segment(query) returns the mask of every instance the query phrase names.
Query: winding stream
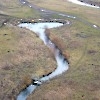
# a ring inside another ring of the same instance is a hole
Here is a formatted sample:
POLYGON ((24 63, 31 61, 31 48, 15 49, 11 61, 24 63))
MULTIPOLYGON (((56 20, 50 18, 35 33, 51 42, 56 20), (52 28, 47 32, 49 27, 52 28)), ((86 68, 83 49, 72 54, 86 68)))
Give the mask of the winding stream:
POLYGON ((51 22, 53 23, 38 23, 32 24, 24 23, 17 25, 22 28, 24 27, 34 32, 38 35, 41 40, 42 38, 42 40, 46 46, 54 51, 54 56, 56 60, 57 64, 57 68, 52 72, 44 76, 37 80, 33 80, 35 81, 30 85, 17 96, 17 100, 26 100, 27 98, 38 86, 51 79, 58 75, 59 75, 68 70, 68 63, 67 59, 63 56, 61 52, 55 44, 53 43, 52 42, 49 38, 45 33, 45 29, 48 28, 53 28, 63 26, 63 24, 61 23, 54 22, 56 23, 51 22))
MULTIPOLYGON (((39 79, 38 80, 34 80, 32 84, 27 87, 26 89, 19 93, 18 97, 17 95, 17 100, 26 100, 29 95, 33 92, 34 92, 34 91, 37 87, 50 79, 54 78, 55 76, 59 75, 68 70, 68 63, 67 59, 63 56, 61 52, 56 46, 49 38, 50 37, 46 36, 45 32, 45 28, 53 28, 63 26, 63 24, 61 23, 39 23, 33 24, 24 23, 17 25, 20 27, 24 27, 36 33, 39 37, 39 38, 43 40, 44 44, 51 49, 55 50, 54 51, 54 55, 57 63, 57 68, 52 72, 46 75, 45 75, 39 79)), ((50 10, 44 9, 28 2, 29 1, 23 0, 18 0, 22 3, 32 8, 47 14, 47 13, 54 14, 58 14, 58 15, 74 19, 81 21, 88 25, 93 27, 94 28, 99 29, 99 27, 91 23, 87 22, 87 21, 77 17, 62 13, 57 12, 50 10)), ((95 6, 81 2, 77 0, 67 0, 69 1, 73 3, 74 3, 85 6, 96 8, 100 8, 100 7, 96 6, 95 6)))

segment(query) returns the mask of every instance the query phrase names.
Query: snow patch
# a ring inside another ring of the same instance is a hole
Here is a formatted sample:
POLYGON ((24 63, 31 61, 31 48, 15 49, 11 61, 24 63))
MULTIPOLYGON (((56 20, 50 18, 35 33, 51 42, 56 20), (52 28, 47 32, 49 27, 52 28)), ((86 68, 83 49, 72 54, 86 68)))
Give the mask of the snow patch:
POLYGON ((100 8, 99 6, 95 6, 82 2, 81 2, 77 0, 67 0, 70 2, 80 5, 91 7, 96 8, 100 8))

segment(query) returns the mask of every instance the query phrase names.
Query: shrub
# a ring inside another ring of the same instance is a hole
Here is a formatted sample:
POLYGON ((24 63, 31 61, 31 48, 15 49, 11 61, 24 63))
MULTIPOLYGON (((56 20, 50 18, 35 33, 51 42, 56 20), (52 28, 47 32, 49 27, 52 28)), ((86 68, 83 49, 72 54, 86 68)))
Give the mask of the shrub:
MULTIPOLYGON (((66 46, 65 45, 60 38, 54 35, 53 36, 52 38, 51 36, 51 40, 62 53, 67 60, 70 58, 70 53, 69 55, 68 51, 65 50, 66 46)), ((54 53, 55 55, 56 49, 52 48, 50 48, 50 49, 50 55, 55 61, 54 53)), ((49 37, 50 37, 50 31, 51 30, 47 29, 45 31, 46 36, 49 37)))
POLYGON ((64 57, 67 59, 71 58, 70 57, 70 53, 69 55, 68 51, 65 50, 63 53, 64 57))
POLYGON ((62 52, 65 48, 65 46, 61 39, 56 36, 54 36, 51 40, 62 52))

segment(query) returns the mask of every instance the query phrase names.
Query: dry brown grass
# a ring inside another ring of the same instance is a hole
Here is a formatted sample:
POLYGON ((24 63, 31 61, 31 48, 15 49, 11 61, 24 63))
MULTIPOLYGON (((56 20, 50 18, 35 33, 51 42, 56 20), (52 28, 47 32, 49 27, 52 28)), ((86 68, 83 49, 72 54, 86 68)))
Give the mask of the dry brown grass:
MULTIPOLYGON (((51 34, 50 29, 46 29, 45 32, 45 33, 47 36, 48 37, 52 39, 50 40, 58 47, 56 48, 60 48, 59 49, 67 60, 68 59, 70 58, 70 55, 66 49, 66 47, 64 43, 61 39, 62 38, 57 37, 59 36, 53 35, 53 38, 52 36, 50 37, 50 32, 51 34)), ((50 53, 51 57, 55 60, 54 53, 55 51, 51 49, 50 50, 51 52, 50 53)))
POLYGON ((62 100, 66 99, 66 97, 72 94, 72 90, 70 88, 66 87, 65 88, 61 86, 53 90, 48 91, 44 96, 44 100, 62 100), (66 95, 65 96, 65 94, 66 94, 66 95))
MULTIPOLYGON (((57 41, 61 40, 60 47, 67 51, 67 57, 70 52, 70 60, 71 62, 69 70, 65 73, 48 83, 43 85, 36 90, 34 94, 29 97, 29 100, 53 99, 74 100, 99 100, 100 98, 100 66, 100 51, 99 53, 100 47, 100 31, 98 31, 78 21, 73 20, 72 23, 71 27, 66 26, 52 30, 52 35, 51 40, 56 35, 58 39, 57 41), (83 38, 82 34, 89 35, 90 37, 83 38), (64 42, 64 47, 65 48, 61 47, 61 43, 63 44, 64 42), (81 36, 77 36, 77 33, 81 35, 81 36), (92 52, 97 51, 94 53, 92 52)), ((56 64, 49 55, 49 51, 45 47, 41 41, 37 39, 36 38, 30 31, 17 28, 11 29, 13 28, 6 27, 8 28, 1 29, 0 32, 0 99, 3 100, 12 100, 11 95, 13 95, 17 93, 21 90, 16 90, 16 86, 21 83, 22 77, 23 76, 24 77, 29 75, 30 76, 36 77, 40 75, 46 74, 50 72, 55 69, 56 64), (33 47, 33 44, 37 44, 33 47), (4 34, 8 34, 8 35, 4 35, 4 34), (28 35, 31 34, 30 36, 28 35)), ((96 9, 86 7, 77 5, 65 1, 63 3, 62 0, 50 0, 46 1, 42 0, 44 2, 40 2, 40 0, 35 0, 35 1, 39 3, 40 6, 45 7, 49 9, 60 11, 67 13, 70 12, 73 16, 75 13, 75 15, 85 19, 91 22, 100 26, 100 20, 99 14, 100 16, 100 11, 96 9)), ((25 17, 29 17, 26 15, 32 14, 32 12, 29 7, 26 12, 23 14, 25 8, 28 8, 24 6, 21 10, 13 9, 6 11, 11 13, 15 16, 25 17)), ((24 83, 27 84, 27 82, 24 83)), ((22 87, 25 85, 21 86, 22 87)))
MULTIPOLYGON (((100 69, 99 66, 100 64, 99 59, 100 61, 99 50, 100 46, 98 44, 100 41, 99 37, 100 37, 99 31, 91 28, 79 22, 77 22, 75 21, 72 26, 72 27, 65 26, 65 27, 60 28, 60 30, 56 29, 52 29, 51 32, 50 37, 53 41, 53 39, 55 36, 59 38, 61 38, 56 40, 62 40, 61 43, 64 43, 65 51, 65 55, 69 58, 70 64, 69 70, 63 74, 59 77, 58 77, 47 84, 42 85, 42 86, 35 91, 33 95, 32 95, 27 99, 31 100, 34 98, 37 100, 41 100, 41 98, 45 100, 45 99, 52 100, 52 99, 57 100, 55 99, 62 100, 99 100, 100 96, 99 94, 100 90, 100 85, 99 87, 100 82, 99 77, 100 79, 100 75, 99 73, 100 69), (64 88, 65 92, 67 87, 71 90, 68 91, 68 93, 65 93, 62 88, 60 88, 60 86, 64 88), (77 36, 77 34, 81 34, 81 36, 77 36), (40 94, 39 98, 38 95, 38 94, 40 94), (59 90, 59 88, 60 89, 60 93, 59 90), (64 96, 62 94, 63 92, 64 96), (63 97, 66 96, 65 98, 63 97), (55 91, 56 89, 56 93, 55 91), (70 93, 71 91, 71 95, 70 93), (86 37, 83 37, 84 36, 86 37)), ((56 44, 56 41, 55 42, 56 44)))
POLYGON ((63 54, 65 58, 69 59, 70 57, 70 55, 68 51, 66 50, 67 51, 63 51, 63 54))
MULTIPOLYGON (((66 0, 61 1, 63 0, 51 0, 45 1, 47 0, 43 1, 45 0, 38 0, 40 1, 34 0, 29 0, 30 2, 44 8, 50 9, 56 11, 58 11, 66 13, 70 13, 72 15, 78 16, 89 21, 90 22, 100 26, 100 16, 99 18, 100 14, 100 10, 99 9, 95 9, 91 7, 81 6, 70 2, 66 0)), ((94 1, 96 0, 92 0, 94 1)))
POLYGON ((65 50, 65 45, 64 44, 60 38, 54 35, 52 39, 51 40, 55 45, 56 43, 56 45, 61 51, 65 50))
POLYGON ((24 78, 23 76, 19 85, 17 87, 20 91, 28 87, 32 82, 31 76, 24 76, 24 78))
MULTIPOLYGON (((58 37, 54 35, 52 39, 51 39, 53 43, 57 46, 62 53, 64 57, 68 60, 70 57, 70 55, 68 51, 67 49, 66 51, 66 46, 64 42, 58 37)), ((68 61, 68 62, 69 62, 70 61, 68 61)))
POLYGON ((29 79, 32 77, 36 77, 41 76, 45 74, 47 74, 55 69, 56 65, 55 60, 54 62, 50 56, 49 57, 49 53, 48 49, 39 38, 37 38, 35 34, 32 32, 28 30, 19 28, 17 27, 6 27, 8 26, 4 27, 0 30, 0 46, 1 44, 0 51, 0 87, 0 91, 1 89, 0 96, 0 100, 11 100, 11 97, 14 96, 20 92, 26 85, 30 84, 31 80, 29 79), (29 78, 24 78, 24 79, 22 78, 27 76, 32 76, 29 78), (4 36, 6 35, 2 35, 6 33, 8 35, 4 36), (19 86, 20 86, 20 88, 16 87, 19 86), (13 90, 14 88, 14 92, 13 90), (7 40, 8 39, 10 40, 7 40))
POLYGON ((0 3, 0 14, 3 14, 12 16, 22 18, 40 18, 40 17, 39 13, 35 10, 33 9, 29 9, 31 8, 27 6, 23 6, 18 0, 12 0, 14 1, 10 0, 1 0, 0 3))

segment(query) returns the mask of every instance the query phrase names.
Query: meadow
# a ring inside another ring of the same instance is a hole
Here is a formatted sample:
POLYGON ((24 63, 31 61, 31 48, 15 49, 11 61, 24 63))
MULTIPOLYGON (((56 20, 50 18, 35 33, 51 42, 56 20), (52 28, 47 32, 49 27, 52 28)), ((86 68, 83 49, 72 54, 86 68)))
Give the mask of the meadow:
MULTIPOLYGON (((50 81, 49 81, 37 88, 37 89, 34 93, 29 96, 28 100, 34 100, 32 99, 39 100, 100 100, 100 73, 99 75, 100 69, 100 30, 96 29, 89 25, 84 23, 81 21, 64 17, 63 19, 68 20, 72 23, 69 25, 65 25, 62 27, 51 29, 50 30, 50 39, 56 43, 58 47, 62 50, 63 54, 67 55, 69 62, 69 70, 61 75, 56 77, 50 81)), ((32 18, 41 18, 41 14, 35 10, 21 4, 16 0, 9 4, 8 2, 5 3, 6 0, 4 1, 0 1, 0 4, 2 4, 0 11, 1 15, 0 16, 0 68, 0 99, 3 100, 14 100, 14 99, 19 92, 20 91, 25 88, 26 84, 30 84, 30 81, 32 77, 36 77, 37 78, 52 71, 56 68, 56 63, 49 50, 43 43, 33 32, 28 30, 29 29, 23 29, 13 25, 14 20, 16 21, 21 18, 23 19, 32 18), (1 24, 7 20, 7 24, 5 25, 1 24)), ((100 9, 91 8, 74 4, 64 0, 28 0, 28 1, 41 7, 62 13, 69 14, 85 20, 88 22, 95 24, 100 27, 100 9)), ((56 18, 60 17, 59 16, 54 14, 54 15, 48 17, 56 18)), ((9 0, 10 3, 11 0, 9 0)))

